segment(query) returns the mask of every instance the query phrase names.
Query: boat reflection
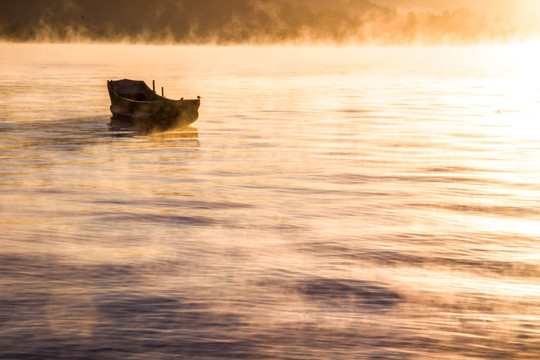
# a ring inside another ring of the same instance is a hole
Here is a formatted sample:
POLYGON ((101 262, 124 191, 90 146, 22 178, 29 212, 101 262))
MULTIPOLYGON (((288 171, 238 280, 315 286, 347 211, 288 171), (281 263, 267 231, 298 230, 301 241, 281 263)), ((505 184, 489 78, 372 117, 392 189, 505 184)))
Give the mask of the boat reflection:
POLYGON ((109 130, 116 133, 116 136, 127 136, 135 134, 140 135, 147 135, 159 133, 165 133, 173 131, 176 134, 180 133, 184 134, 189 138, 189 134, 194 132, 197 133, 196 128, 189 126, 178 126, 176 125, 164 126, 163 122, 157 121, 151 117, 134 120, 128 117, 111 117, 109 124, 109 130))

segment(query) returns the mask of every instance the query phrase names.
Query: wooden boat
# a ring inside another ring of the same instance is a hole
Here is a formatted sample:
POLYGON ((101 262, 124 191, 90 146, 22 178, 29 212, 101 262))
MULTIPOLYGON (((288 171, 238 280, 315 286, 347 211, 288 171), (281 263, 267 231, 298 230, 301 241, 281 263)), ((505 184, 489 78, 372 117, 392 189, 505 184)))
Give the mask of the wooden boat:
POLYGON ((162 90, 162 97, 155 92, 155 85, 151 90, 144 81, 137 81, 126 79, 115 81, 111 80, 107 81, 107 85, 111 103, 110 109, 112 114, 112 121, 120 121, 129 123, 138 130, 145 131, 162 131, 178 127, 186 126, 196 121, 198 117, 198 110, 200 106, 200 96, 195 99, 187 99, 174 100, 163 97, 163 87, 162 90))

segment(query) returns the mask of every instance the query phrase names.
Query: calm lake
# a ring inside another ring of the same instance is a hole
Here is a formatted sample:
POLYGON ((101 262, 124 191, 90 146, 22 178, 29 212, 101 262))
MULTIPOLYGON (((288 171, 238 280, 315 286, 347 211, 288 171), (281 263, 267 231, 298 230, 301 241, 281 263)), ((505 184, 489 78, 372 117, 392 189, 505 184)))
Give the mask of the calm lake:
POLYGON ((460 47, 209 47, 103 45, 0 44, 0 359, 540 359, 540 55, 529 52, 531 45, 460 47), (189 127, 150 135, 111 127, 106 80, 123 78, 143 80, 175 99, 202 97, 199 120, 189 127))

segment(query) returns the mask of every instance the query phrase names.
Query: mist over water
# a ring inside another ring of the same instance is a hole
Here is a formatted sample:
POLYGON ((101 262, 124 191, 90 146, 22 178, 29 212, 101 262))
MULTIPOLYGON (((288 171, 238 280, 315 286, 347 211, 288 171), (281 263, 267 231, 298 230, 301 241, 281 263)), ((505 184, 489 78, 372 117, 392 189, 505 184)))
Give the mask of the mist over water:
POLYGON ((389 45, 432 44, 470 44, 520 41, 540 34, 538 23, 537 9, 532 2, 527 7, 521 6, 529 0, 502 0, 479 6, 481 0, 471 1, 461 6, 452 6, 453 1, 446 1, 447 7, 406 8, 413 1, 388 2, 375 0, 336 0, 332 1, 310 0, 157 0, 153 1, 135 0, 106 1, 102 0, 5 0, 0 3, 0 39, 17 42, 117 42, 156 44, 377 44, 389 45), (523 8, 521 16, 515 16, 501 8, 501 3, 509 3, 506 8, 523 8), (490 8, 501 9, 498 13, 490 8))
POLYGON ((12 359, 226 359, 537 359, 540 355, 540 251, 540 154, 538 62, 524 47, 340 47, 205 47, 0 44, 0 358, 12 359), (156 82, 170 98, 202 96, 199 120, 188 128, 147 135, 110 128, 106 80, 126 77, 156 82))

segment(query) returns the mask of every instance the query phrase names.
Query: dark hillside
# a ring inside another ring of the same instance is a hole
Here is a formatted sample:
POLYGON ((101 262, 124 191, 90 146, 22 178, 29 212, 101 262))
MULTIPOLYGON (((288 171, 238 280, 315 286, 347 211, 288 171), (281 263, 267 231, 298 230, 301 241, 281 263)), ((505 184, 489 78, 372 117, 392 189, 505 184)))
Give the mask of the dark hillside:
POLYGON ((216 44, 329 42, 327 43, 357 43, 374 42, 387 44, 420 42, 425 43, 465 43, 485 40, 507 38, 513 35, 514 29, 505 24, 495 23, 466 8, 443 14, 425 13, 400 14, 390 9, 378 6, 367 0, 191 0, 15 0, 0 0, 0 38, 9 41, 76 41, 165 43, 216 44))

